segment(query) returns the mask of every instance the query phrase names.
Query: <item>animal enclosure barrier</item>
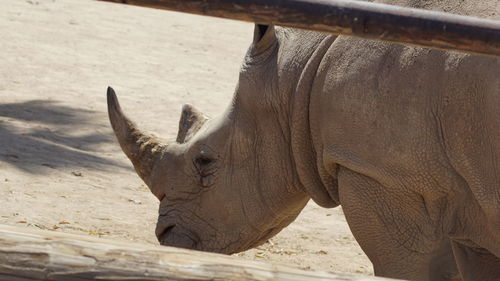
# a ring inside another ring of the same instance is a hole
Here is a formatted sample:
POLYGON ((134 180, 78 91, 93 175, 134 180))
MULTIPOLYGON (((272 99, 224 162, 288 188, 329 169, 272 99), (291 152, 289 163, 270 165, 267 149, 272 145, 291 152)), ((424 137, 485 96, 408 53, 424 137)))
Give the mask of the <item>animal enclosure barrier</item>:
POLYGON ((0 280, 62 280, 66 281, 99 280, 246 280, 254 281, 273 280, 281 281, 285 280, 296 281, 310 280, 353 281, 381 281, 389 279, 358 275, 316 271, 308 271, 272 264, 245 260, 225 255, 206 253, 169 247, 145 245, 99 239, 93 237, 37 230, 0 225, 0 280))
POLYGON ((442 49, 454 50, 471 53, 500 57, 500 21, 482 19, 439 12, 408 8, 360 1, 339 0, 169 0, 99 0, 101 1, 121 3, 223 18, 306 29, 391 42, 442 49))
MULTIPOLYGON (((5 226, 0 225, 0 280, 196 280, 334 280, 371 281, 390 279, 315 271, 308 271, 260 262, 242 260, 233 257, 160 246, 143 245, 98 239, 91 237, 5 226)), ((500 22, 428 11, 418 10, 364 2, 333 0, 290 0, 286 1, 272 0, 100 0, 131 4, 261 23, 267 23, 386 41, 500 57, 500 22)))

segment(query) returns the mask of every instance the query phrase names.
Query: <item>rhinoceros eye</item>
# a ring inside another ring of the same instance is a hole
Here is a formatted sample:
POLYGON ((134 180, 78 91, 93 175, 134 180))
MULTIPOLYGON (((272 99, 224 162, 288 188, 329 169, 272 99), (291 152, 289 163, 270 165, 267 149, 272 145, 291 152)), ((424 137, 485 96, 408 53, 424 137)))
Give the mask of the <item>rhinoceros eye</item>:
POLYGON ((200 156, 195 159, 195 165, 197 170, 199 174, 200 185, 204 187, 209 187, 215 183, 216 176, 215 175, 217 169, 216 165, 213 165, 215 161, 215 159, 210 158, 206 156, 200 156))
POLYGON ((217 154, 211 149, 207 146, 206 145, 202 145, 194 160, 195 165, 196 165, 200 172, 212 165, 217 157, 217 154))
POLYGON ((212 186, 215 182, 218 165, 216 165, 217 159, 220 157, 211 149, 206 145, 202 145, 199 150, 198 153, 193 160, 193 163, 198 173, 200 184, 201 186, 206 187, 212 186))
POLYGON ((214 160, 210 158, 205 156, 199 156, 195 161, 198 166, 201 167, 207 166, 211 164, 213 161, 214 160))

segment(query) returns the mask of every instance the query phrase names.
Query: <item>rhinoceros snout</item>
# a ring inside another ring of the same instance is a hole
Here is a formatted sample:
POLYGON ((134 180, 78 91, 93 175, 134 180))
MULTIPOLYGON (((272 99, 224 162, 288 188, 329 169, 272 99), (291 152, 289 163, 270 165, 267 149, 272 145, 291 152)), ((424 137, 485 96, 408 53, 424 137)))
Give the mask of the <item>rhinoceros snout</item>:
POLYGON ((196 249, 198 245, 197 240, 195 239, 193 234, 185 230, 181 227, 174 224, 164 224, 162 225, 157 225, 155 232, 157 238, 161 245, 168 246, 190 249, 196 249))
POLYGON ((172 230, 175 226, 175 224, 164 224, 162 225, 158 224, 155 230, 155 233, 159 241, 160 240, 165 236, 169 234, 168 233, 172 231, 172 230))

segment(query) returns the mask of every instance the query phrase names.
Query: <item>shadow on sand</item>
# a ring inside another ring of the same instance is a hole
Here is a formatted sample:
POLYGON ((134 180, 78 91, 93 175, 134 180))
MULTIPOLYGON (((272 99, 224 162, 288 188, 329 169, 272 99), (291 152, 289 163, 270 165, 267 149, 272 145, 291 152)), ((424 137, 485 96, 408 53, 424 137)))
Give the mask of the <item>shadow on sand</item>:
POLYGON ((102 150, 102 145, 114 142, 114 139, 105 126, 96 124, 91 121, 98 113, 93 111, 58 105, 56 101, 44 100, 33 100, 20 103, 0 104, 0 162, 4 162, 17 168, 32 173, 44 173, 49 168, 55 169, 83 167, 93 169, 108 169, 112 166, 123 168, 129 168, 105 157, 99 156, 107 153, 102 150), (99 131, 107 131, 105 134, 99 131))

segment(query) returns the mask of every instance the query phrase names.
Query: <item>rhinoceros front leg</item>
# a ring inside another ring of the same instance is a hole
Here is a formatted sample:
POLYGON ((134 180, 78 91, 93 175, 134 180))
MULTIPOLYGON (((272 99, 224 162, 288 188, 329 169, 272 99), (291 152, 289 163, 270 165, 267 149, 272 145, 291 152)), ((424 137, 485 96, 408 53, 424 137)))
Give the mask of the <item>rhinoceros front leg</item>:
POLYGON ((456 257, 457 263, 464 280, 469 281, 481 280, 482 281, 500 281, 500 259, 495 256, 485 249, 479 248, 472 248, 456 242, 453 242, 453 251, 456 257))
POLYGON ((415 205, 408 207, 404 191, 390 190, 371 178, 341 167, 338 171, 340 201, 348 223, 356 239, 373 264, 375 275, 379 276, 409 280, 428 281, 462 280, 457 269, 449 239, 444 237, 425 237, 425 226, 421 224, 425 219, 414 218, 418 212, 415 205), (386 194, 394 191, 397 194, 386 194))

